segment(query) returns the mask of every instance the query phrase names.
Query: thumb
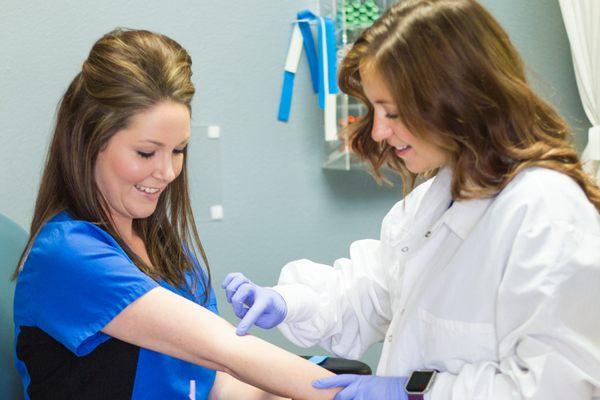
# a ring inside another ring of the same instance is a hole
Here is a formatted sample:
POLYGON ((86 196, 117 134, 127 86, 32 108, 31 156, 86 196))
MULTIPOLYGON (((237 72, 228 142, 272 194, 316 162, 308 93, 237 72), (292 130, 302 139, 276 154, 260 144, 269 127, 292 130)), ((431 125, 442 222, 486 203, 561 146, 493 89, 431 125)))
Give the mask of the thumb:
POLYGON ((245 315, 238 325, 236 331, 237 335, 241 336, 245 335, 252 325, 254 325, 256 321, 262 314, 264 310, 265 306, 264 302, 260 301, 256 301, 253 306, 248 309, 245 315))
POLYGON ((344 375, 339 375, 327 378, 320 379, 313 382, 313 387, 320 389, 325 389, 339 387, 345 387, 351 384, 360 378, 360 375, 348 374, 342 374, 344 375))

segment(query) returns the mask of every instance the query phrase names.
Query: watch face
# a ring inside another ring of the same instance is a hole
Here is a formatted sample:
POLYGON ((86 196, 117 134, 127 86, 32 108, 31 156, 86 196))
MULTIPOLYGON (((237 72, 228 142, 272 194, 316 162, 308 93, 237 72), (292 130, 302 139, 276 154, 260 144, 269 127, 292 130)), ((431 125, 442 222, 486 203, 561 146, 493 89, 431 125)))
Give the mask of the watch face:
POLYGON ((406 392, 420 393, 425 391, 428 387, 429 383, 433 376, 437 372, 433 371, 414 371, 411 376, 406 386, 406 392))

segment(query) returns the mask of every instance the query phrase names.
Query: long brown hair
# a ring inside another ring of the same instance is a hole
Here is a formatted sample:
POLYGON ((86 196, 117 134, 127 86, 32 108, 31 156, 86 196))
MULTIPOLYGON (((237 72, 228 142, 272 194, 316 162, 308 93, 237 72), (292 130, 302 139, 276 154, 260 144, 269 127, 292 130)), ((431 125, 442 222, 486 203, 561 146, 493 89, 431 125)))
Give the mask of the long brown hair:
POLYGON ((566 174, 576 181, 596 208, 600 211, 600 189, 590 176, 583 172, 578 154, 570 143, 570 129, 553 108, 534 93, 527 83, 523 62, 506 33, 490 13, 474 0, 404 0, 390 8, 380 19, 363 32, 343 61, 340 70, 340 86, 343 91, 360 99, 367 107, 368 113, 347 129, 353 151, 370 163, 377 178, 382 178, 381 167, 387 166, 401 174, 405 186, 414 186, 415 177, 387 144, 375 142, 370 136, 373 123, 373 109, 362 89, 360 73, 361 67, 377 74, 388 86, 396 104, 399 118, 414 135, 429 140, 448 153, 453 167, 452 195, 456 200, 494 196, 501 190, 523 169, 533 166, 549 168, 566 174))
POLYGON ((105 35, 94 44, 87 59, 60 101, 53 137, 48 153, 31 224, 29 241, 19 263, 23 263, 28 251, 41 227, 51 218, 62 211, 67 211, 73 218, 97 224, 108 232, 121 246, 139 269, 156 279, 162 279, 175 286, 184 287, 193 292, 200 281, 204 288, 204 301, 208 298, 210 287, 210 271, 206 255, 200 241, 190 203, 186 163, 187 148, 184 152, 184 162, 181 174, 168 185, 159 198, 155 212, 147 218, 134 220, 133 229, 145 243, 152 268, 135 254, 120 236, 107 213, 106 201, 100 193, 94 178, 94 168, 98 154, 116 132, 127 127, 131 117, 163 101, 172 101, 186 106, 191 114, 191 102, 195 89, 191 81, 191 58, 180 44, 163 35, 143 30, 117 29, 105 35), (198 250, 201 254, 206 273, 194 261, 198 250), (191 272, 193 286, 187 286, 186 275, 191 272))

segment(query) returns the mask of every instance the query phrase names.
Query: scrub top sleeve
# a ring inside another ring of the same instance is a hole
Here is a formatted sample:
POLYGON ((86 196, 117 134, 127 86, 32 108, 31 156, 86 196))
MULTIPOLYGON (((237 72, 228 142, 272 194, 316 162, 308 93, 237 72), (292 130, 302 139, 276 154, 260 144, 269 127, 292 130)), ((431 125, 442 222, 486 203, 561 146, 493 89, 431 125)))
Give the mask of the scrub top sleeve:
POLYGON ((26 266, 29 270, 34 283, 31 295, 33 319, 38 327, 50 335, 78 356, 86 355, 110 337, 101 331, 112 319, 131 303, 159 284, 138 269, 127 256, 110 235, 88 222, 74 221, 61 224, 48 234, 43 236, 31 251, 26 266))

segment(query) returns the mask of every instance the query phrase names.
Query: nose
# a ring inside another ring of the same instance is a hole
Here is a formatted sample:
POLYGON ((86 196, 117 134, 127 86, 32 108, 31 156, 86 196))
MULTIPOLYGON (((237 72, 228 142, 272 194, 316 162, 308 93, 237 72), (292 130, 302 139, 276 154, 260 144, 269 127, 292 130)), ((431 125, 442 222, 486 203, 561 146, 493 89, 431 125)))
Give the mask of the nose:
POLYGON ((175 163, 178 162, 168 155, 165 157, 161 157, 158 165, 155 170, 155 176, 159 179, 168 183, 172 181, 176 178, 176 168, 175 163))
POLYGON ((371 134, 372 139, 376 142, 381 142, 385 140, 391 136, 393 132, 392 128, 387 124, 385 120, 378 116, 374 116, 373 120, 373 124, 371 134))

